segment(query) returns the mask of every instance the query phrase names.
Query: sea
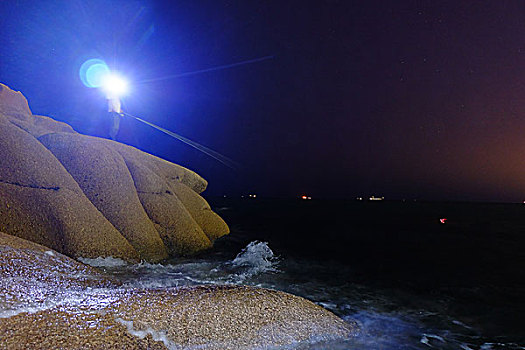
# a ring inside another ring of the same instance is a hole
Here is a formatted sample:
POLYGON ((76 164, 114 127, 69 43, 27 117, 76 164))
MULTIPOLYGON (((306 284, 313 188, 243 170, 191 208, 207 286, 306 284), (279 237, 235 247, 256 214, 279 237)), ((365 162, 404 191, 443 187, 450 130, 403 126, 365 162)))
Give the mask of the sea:
POLYGON ((213 249, 195 257, 173 259, 162 264, 129 264, 114 258, 83 259, 83 261, 104 270, 122 281, 125 288, 167 288, 183 286, 223 284, 246 285, 275 289, 304 297, 329 310, 345 320, 358 322, 359 330, 354 338, 321 343, 298 344, 298 349, 459 349, 467 350, 525 349, 525 204, 400 201, 269 199, 253 197, 235 198, 207 198, 212 207, 230 225, 231 233, 216 241, 213 249))

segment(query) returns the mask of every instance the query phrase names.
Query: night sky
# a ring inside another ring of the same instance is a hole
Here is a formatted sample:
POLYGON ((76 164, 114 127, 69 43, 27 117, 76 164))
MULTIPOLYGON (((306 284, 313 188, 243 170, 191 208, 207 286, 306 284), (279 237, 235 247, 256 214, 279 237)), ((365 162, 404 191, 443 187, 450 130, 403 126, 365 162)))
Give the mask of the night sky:
POLYGON ((83 86, 78 74, 80 66, 88 58, 100 58, 132 80, 132 91, 123 101, 124 110, 218 151, 241 164, 243 169, 233 170, 178 141, 133 120, 123 120, 119 140, 194 170, 211 182, 206 193, 212 195, 257 193, 261 196, 355 197, 373 195, 399 199, 521 201, 525 200, 525 1, 256 1, 52 0, 34 1, 14 0, 0 2, 0 81, 25 94, 34 113, 46 115, 68 123, 81 133, 107 137, 106 101, 100 91, 83 86), (269 56, 270 58, 249 64, 191 74, 184 74, 269 56))

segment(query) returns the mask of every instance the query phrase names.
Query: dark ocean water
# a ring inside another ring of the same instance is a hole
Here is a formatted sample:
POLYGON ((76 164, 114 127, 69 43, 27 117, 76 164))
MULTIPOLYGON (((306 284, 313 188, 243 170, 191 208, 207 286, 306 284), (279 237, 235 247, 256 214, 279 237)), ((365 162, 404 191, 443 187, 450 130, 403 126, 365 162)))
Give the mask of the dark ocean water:
POLYGON ((117 275, 128 287, 163 288, 186 285, 226 283, 253 285, 281 290, 308 298, 347 320, 357 320, 361 328, 357 338, 343 341, 298 345, 302 349, 525 349, 525 205, 511 204, 380 202, 216 198, 209 200, 212 207, 230 224, 231 234, 217 241, 213 250, 195 258, 174 260, 162 265, 143 264, 129 265, 115 259, 96 259, 89 262, 117 275), (440 223, 439 218, 448 218, 445 224, 440 223))

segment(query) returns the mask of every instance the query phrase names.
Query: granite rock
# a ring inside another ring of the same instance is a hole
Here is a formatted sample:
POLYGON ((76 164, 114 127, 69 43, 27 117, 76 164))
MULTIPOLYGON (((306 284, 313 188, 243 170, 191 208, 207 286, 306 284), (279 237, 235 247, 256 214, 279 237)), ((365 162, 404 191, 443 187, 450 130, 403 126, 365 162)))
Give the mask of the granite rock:
POLYGON ((356 324, 344 321, 325 309, 303 298, 273 290, 243 286, 221 285, 172 288, 163 290, 123 287, 110 277, 50 249, 0 232, 0 347, 10 349, 47 349, 52 348, 81 349, 244 349, 286 347, 316 340, 320 341, 347 338, 353 336, 357 330, 356 324))
POLYGON ((49 247, 72 257, 87 257, 112 256, 130 260, 144 260, 156 262, 171 256, 190 255, 211 247, 214 240, 228 233, 228 227, 199 194, 206 189, 207 182, 193 171, 128 146, 113 141, 79 134, 68 125, 43 116, 33 115, 24 96, 0 83, 0 152, 0 230, 49 247))

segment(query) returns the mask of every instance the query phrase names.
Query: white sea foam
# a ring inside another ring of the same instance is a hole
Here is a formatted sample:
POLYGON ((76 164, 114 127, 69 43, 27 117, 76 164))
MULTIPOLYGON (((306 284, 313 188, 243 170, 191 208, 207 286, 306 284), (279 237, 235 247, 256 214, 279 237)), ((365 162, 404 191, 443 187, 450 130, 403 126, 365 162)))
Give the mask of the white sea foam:
POLYGON ((327 309, 331 310, 335 310, 337 308, 337 304, 328 302, 318 302, 319 305, 327 309))
POLYGON ((525 349, 525 346, 519 345, 515 343, 483 343, 485 344, 481 345, 480 350, 490 350, 495 349, 494 346, 498 346, 498 348, 504 348, 521 349, 525 349))
POLYGON ((423 333, 422 337, 420 340, 420 342, 428 346, 432 346, 431 344, 431 340, 434 339, 439 341, 443 343, 446 341, 440 336, 432 334, 427 334, 423 333))
POLYGON ((473 328, 457 320, 453 320, 452 323, 463 327, 469 329, 473 329, 473 328))
POLYGON ((52 295, 48 295, 49 291, 41 291, 33 289, 31 295, 37 299, 46 298, 39 302, 24 302, 8 305, 0 305, 0 318, 7 318, 26 313, 31 314, 52 309, 58 307, 76 307, 80 305, 84 307, 89 307, 94 310, 108 306, 117 299, 113 296, 107 296, 102 293, 98 293, 104 290, 100 289, 78 290, 74 289, 68 290, 62 290, 52 295))
POLYGON ((410 320, 405 318, 403 314, 393 313, 389 313, 374 311, 362 310, 355 313, 343 316, 343 320, 350 322, 357 322, 359 330, 352 342, 351 348, 360 349, 397 349, 404 348, 403 346, 406 342, 407 337, 415 337, 420 334, 420 329, 410 320))
MULTIPOLYGON (((212 260, 196 260, 189 262, 179 262, 175 264, 153 264, 142 262, 138 264, 116 265, 116 270, 128 273, 122 275, 125 288, 165 288, 203 284, 245 284, 260 285, 264 287, 268 287, 266 283, 262 284, 258 277, 268 273, 280 272, 278 268, 279 260, 275 255, 266 242, 253 241, 246 246, 233 260, 224 262, 212 260)), ((82 259, 93 266, 114 266, 114 259, 82 259)))
POLYGON ((99 257, 94 259, 92 258, 85 258, 81 257, 77 259, 79 260, 85 264, 95 267, 105 267, 109 268, 118 267, 123 267, 128 265, 128 263, 121 259, 120 258, 108 257, 102 258, 104 257, 99 257))
POLYGON ((0 318, 8 318, 19 315, 19 314, 26 313, 30 314, 46 310, 52 307, 48 306, 40 305, 42 306, 26 306, 15 309, 10 309, 0 310, 0 318))
POLYGON ((153 340, 157 341, 161 341, 169 350, 176 350, 181 348, 169 339, 164 331, 157 331, 149 327, 144 330, 138 330, 134 328, 133 321, 127 321, 121 318, 116 318, 115 321, 123 325, 127 328, 128 333, 141 339, 144 339, 147 335, 151 335, 153 340))
POLYGON ((162 272, 175 268, 175 266, 169 264, 165 265, 161 264, 149 263, 145 261, 143 261, 138 264, 134 265, 132 265, 135 270, 142 270, 140 269, 146 270, 149 272, 162 272))
POLYGON ((56 256, 54 252, 52 251, 45 251, 45 254, 51 256, 56 256))

